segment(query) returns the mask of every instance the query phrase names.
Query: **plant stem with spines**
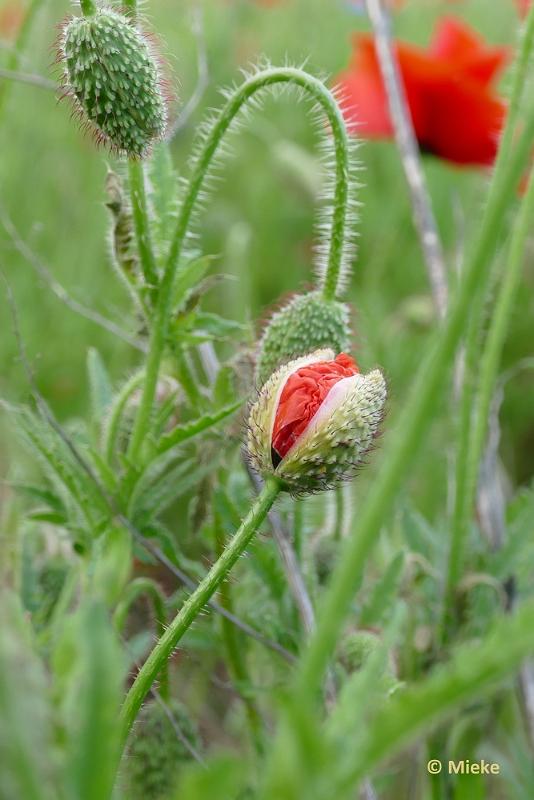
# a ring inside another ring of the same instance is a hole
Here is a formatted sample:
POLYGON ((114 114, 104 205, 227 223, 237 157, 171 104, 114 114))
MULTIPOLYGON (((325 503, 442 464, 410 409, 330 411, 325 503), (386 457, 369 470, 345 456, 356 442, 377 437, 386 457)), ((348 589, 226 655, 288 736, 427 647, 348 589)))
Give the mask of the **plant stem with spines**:
POLYGON ((273 476, 267 480, 261 493, 257 498, 238 530, 225 548, 223 553, 188 599, 149 655, 139 672, 126 697, 121 713, 123 729, 123 739, 125 740, 143 702, 153 683, 180 640, 240 557, 242 556, 281 490, 280 481, 273 476))
POLYGON ((349 148, 345 124, 341 111, 332 95, 322 82, 301 70, 287 67, 266 69, 247 79, 233 94, 222 109, 211 129, 195 162, 187 190, 182 202, 173 238, 158 292, 146 369, 146 377, 143 394, 129 446, 128 455, 131 461, 135 463, 147 432, 166 338, 175 276, 191 221, 192 214, 213 159, 218 150, 222 140, 236 117, 244 106, 256 92, 278 84, 288 83, 301 87, 320 105, 327 117, 334 138, 336 157, 336 179, 330 248, 323 288, 324 299, 333 299, 336 295, 342 264, 347 228, 349 184, 349 148))

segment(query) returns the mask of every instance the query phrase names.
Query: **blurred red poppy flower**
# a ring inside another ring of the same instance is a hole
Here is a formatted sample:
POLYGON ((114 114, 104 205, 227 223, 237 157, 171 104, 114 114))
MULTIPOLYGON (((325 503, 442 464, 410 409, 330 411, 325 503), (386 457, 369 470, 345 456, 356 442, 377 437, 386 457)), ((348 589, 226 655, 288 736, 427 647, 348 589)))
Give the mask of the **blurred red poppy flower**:
MULTIPOLYGON (((495 90, 494 83, 509 56, 508 48, 488 46, 480 36, 462 21, 450 17, 442 19, 427 50, 402 42, 395 42, 397 58, 416 135, 421 149, 454 163, 464 165, 490 165, 494 161, 507 106, 495 90)), ((343 98, 344 115, 352 131, 364 137, 379 139, 392 137, 393 129, 373 38, 365 33, 354 36, 354 49, 350 66, 337 78, 343 98)))
POLYGON ((0 36, 8 40, 13 40, 16 36, 23 22, 25 14, 24 7, 16 0, 5 4, 0 10, 0 36))
POLYGON ((531 5, 532 0, 515 0, 515 2, 518 12, 521 17, 525 17, 529 10, 531 5))
POLYGON ((300 368, 289 377, 284 387, 278 403, 272 435, 272 446, 280 458, 284 457, 307 427, 333 386, 344 378, 351 377, 359 373, 357 365, 351 357, 343 353, 332 360, 313 363, 300 368))

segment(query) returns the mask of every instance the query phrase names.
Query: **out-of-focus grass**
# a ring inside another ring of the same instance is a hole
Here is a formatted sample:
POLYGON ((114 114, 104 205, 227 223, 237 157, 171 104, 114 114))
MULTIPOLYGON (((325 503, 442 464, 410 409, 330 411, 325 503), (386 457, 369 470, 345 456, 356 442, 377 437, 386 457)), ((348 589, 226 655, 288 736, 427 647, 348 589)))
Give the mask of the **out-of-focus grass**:
MULTIPOLYGON (((270 304, 309 282, 315 201, 319 178, 313 131, 303 108, 289 100, 269 103, 234 140, 234 159, 225 166, 223 180, 206 208, 200 233, 205 251, 219 256, 213 269, 234 276, 211 301, 236 318, 257 320, 264 317, 270 304)), ((127 300, 111 269, 107 255, 107 220, 103 200, 106 154, 96 152, 93 143, 72 125, 68 101, 58 104, 52 93, 13 83, 0 125, 0 201, 21 233, 73 296, 126 326, 127 300)), ((425 272, 411 220, 401 167, 392 143, 367 143, 361 147, 362 179, 359 252, 348 296, 355 307, 355 352, 365 368, 380 363, 390 379, 392 403, 401 402, 430 327, 435 325, 425 272)), ((194 116, 173 144, 177 168, 185 170, 195 129, 207 108, 221 104, 217 88, 235 80, 239 69, 263 54, 274 63, 308 61, 308 70, 333 75, 348 63, 351 33, 366 24, 350 3, 292 0, 271 5, 213 0, 201 5, 210 83, 194 116)), ((0 234, 0 265, 12 285, 20 314, 22 331, 44 395, 63 419, 83 412, 87 404, 85 359, 88 346, 97 346, 117 381, 136 363, 133 350, 60 304, 13 248, 2 230, 0 234)), ((427 158, 424 163, 450 269, 454 270, 479 215, 486 175, 476 171, 461 171, 427 158)), ((532 461, 534 373, 526 371, 509 383, 502 414, 503 452, 514 482, 528 481, 532 475, 532 461)), ((179 87, 178 110, 196 85, 196 42, 191 26, 192 5, 156 0, 148 8, 151 25, 162 34, 179 87)), ((443 398, 436 398, 436 416, 444 421, 433 429, 415 487, 421 510, 431 513, 445 492, 447 426, 451 424, 443 398)), ((54 26, 69 10, 68 3, 49 0, 39 11, 22 65, 25 70, 49 75, 54 26)), ((19 360, 4 291, 0 295, 2 334, 0 338, 0 395, 16 401, 28 396, 28 385, 19 360)), ((489 13, 487 0, 455 5, 452 11, 463 14, 491 41, 512 43, 515 20, 512 3, 502 2, 489 13)), ((534 292, 522 291, 507 341, 503 369, 530 354, 534 331, 534 292)), ((395 34, 425 44, 439 15, 452 8, 443 4, 412 0, 395 19, 395 34)), ((14 450, 3 446, 1 472, 8 473, 14 450)), ((529 262, 524 280, 528 288, 534 281, 534 270, 529 262)), ((4 418, 2 439, 10 441, 4 418)))

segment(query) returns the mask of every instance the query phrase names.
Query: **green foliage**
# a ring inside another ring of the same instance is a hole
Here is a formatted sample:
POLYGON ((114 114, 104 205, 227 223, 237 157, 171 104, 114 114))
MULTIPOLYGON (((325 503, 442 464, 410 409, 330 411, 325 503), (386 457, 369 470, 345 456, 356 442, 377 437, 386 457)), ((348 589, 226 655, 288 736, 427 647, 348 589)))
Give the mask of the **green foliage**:
MULTIPOLYGON (((12 590, 2 596, 0 636, 0 796, 6 800, 82 800, 248 798, 267 800, 353 800, 359 791, 382 800, 464 798, 530 799, 534 794, 531 750, 524 717, 525 659, 531 657, 534 584, 531 385, 532 293, 520 292, 513 318, 500 318, 499 343, 507 330, 502 362, 486 374, 480 426, 500 434, 507 507, 492 545, 486 538, 488 519, 466 503, 460 570, 451 595, 452 625, 444 637, 444 583, 451 543, 449 464, 470 449, 451 423, 458 407, 450 398, 450 368, 475 307, 485 308, 491 330, 495 313, 488 284, 503 289, 500 243, 515 225, 516 184, 531 151, 529 109, 517 118, 523 135, 498 168, 480 236, 475 235, 486 176, 451 170, 437 159, 423 162, 446 253, 456 253, 465 233, 469 262, 451 289, 452 313, 440 328, 435 321, 407 195, 392 143, 370 143, 365 147, 358 267, 345 295, 358 312, 356 361, 382 367, 389 383, 391 414, 375 459, 337 503, 329 496, 277 502, 273 537, 267 521, 214 595, 208 611, 205 592, 184 623, 183 611, 195 603, 195 587, 247 523, 256 497, 240 455, 243 404, 282 362, 322 345, 350 351, 349 304, 323 299, 315 288, 293 295, 262 326, 261 313, 309 279, 312 221, 334 171, 316 157, 317 132, 305 119, 300 105, 275 96, 254 119, 243 116, 237 157, 200 218, 198 210, 209 186, 212 154, 226 155, 210 123, 189 169, 190 144, 200 113, 217 100, 214 86, 229 81, 257 48, 275 61, 313 53, 315 69, 336 73, 347 63, 348 31, 365 24, 348 4, 321 1, 226 6, 207 0, 198 38, 192 35, 186 10, 153 3, 150 12, 177 52, 183 96, 193 95, 171 141, 159 142, 167 113, 151 44, 125 13, 100 7, 93 16, 68 20, 60 36, 77 110, 114 149, 147 159, 129 170, 112 153, 103 197, 105 170, 50 95, 35 86, 0 82, 1 135, 5 135, 0 181, 16 235, 1 227, 0 254, 19 308, 20 328, 37 379, 31 408, 16 337, 2 336, 3 395, 10 395, 1 454, 0 574, 12 590), (153 686, 159 696, 145 699, 122 761, 121 706, 135 676, 177 615, 180 649, 170 643, 135 702, 153 686), (502 767, 498 778, 446 776, 435 784, 425 772, 427 751, 442 758, 492 758, 502 767), (317 614, 317 633, 311 642, 294 583, 300 572, 317 614), (501 414, 485 418, 497 368, 507 374, 501 414), (107 224, 113 260, 129 292, 113 285, 105 259, 107 224), (207 48, 210 85, 194 87, 202 42, 207 48), (136 344, 135 351, 92 317, 93 306, 136 344), (255 375, 250 332, 262 328, 255 375), (28 449, 19 451, 10 429, 21 433, 28 449), (37 283, 28 265, 40 265, 37 283)), ((52 23, 65 11, 55 1, 41 8, 40 25, 29 31, 41 0, 32 3, 15 47, 0 52, 1 67, 45 74, 52 23)), ((510 40, 514 22, 504 3, 489 16, 482 0, 473 0, 466 12, 493 41, 510 40)), ((396 35, 426 40, 436 11, 413 0, 395 18, 396 35)), ((528 211, 523 208, 521 237, 515 232, 513 267, 518 270, 528 211)), ((265 80, 254 74, 238 87, 238 94, 265 80)), ((313 100, 324 99, 320 82, 309 79, 313 100)), ((352 230, 342 243, 344 276, 352 230)), ((218 121, 235 127, 228 108, 218 121)), ((335 113, 320 135, 339 122, 335 113)))

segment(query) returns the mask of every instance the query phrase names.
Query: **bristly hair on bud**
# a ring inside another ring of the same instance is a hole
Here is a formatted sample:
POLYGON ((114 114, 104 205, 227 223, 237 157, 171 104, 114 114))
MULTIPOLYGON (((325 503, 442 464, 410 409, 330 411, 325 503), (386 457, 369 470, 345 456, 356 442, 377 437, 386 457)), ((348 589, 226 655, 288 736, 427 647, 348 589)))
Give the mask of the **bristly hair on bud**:
POLYGON ((286 305, 273 313, 265 328, 258 347, 257 364, 256 368, 258 384, 262 385, 277 368, 291 360, 322 348, 331 348, 336 352, 345 352, 349 347, 350 334, 348 305, 339 301, 325 299, 320 291, 314 291, 307 294, 293 296, 286 305))
POLYGON ((342 353, 336 357, 332 350, 318 350, 309 355, 292 361, 278 369, 262 387, 255 402, 251 406, 248 419, 247 452, 252 467, 265 478, 272 474, 280 479, 285 490, 296 496, 300 496, 337 487, 343 480, 352 478, 372 446, 383 418, 387 392, 385 380, 379 369, 362 376, 352 358, 342 353))
POLYGON ((150 41, 129 18, 109 8, 101 7, 90 16, 72 17, 62 24, 58 46, 58 60, 64 67, 65 96, 72 96, 81 118, 95 134, 97 142, 107 145, 113 150, 133 158, 142 158, 149 152, 153 143, 164 136, 167 125, 167 107, 169 99, 162 76, 161 66, 150 41))

